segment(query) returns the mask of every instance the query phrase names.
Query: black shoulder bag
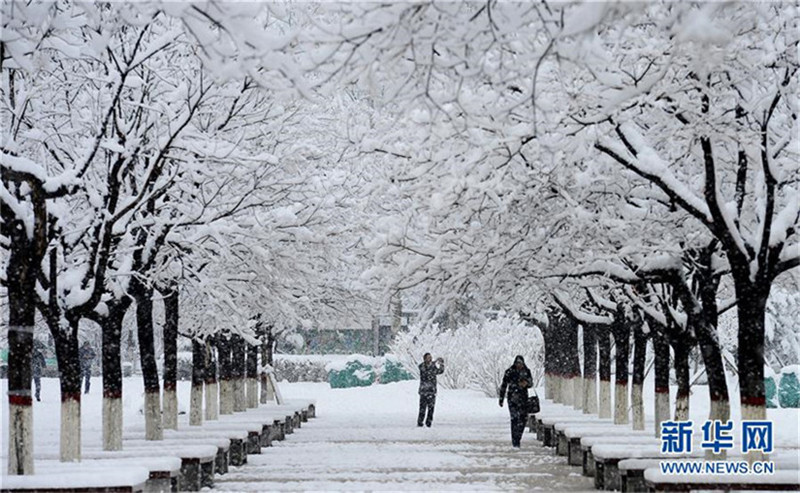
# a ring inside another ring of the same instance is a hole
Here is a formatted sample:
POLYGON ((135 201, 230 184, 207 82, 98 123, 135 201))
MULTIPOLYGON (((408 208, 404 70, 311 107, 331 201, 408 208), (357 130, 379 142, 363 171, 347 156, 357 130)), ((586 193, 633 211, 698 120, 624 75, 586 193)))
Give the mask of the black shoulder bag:
POLYGON ((534 396, 528 397, 527 406, 527 410, 528 414, 537 414, 540 410, 540 403, 538 395, 534 389, 534 396))

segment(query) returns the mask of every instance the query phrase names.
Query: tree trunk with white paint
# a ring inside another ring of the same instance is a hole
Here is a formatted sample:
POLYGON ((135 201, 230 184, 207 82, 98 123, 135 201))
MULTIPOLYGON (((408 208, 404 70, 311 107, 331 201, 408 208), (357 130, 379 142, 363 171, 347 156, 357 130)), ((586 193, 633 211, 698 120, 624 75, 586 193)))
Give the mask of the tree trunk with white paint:
POLYGON ((217 354, 219 367, 219 415, 233 414, 233 402, 231 358, 231 354, 230 341, 226 335, 218 335, 216 339, 217 354))
POLYGON ((61 411, 60 458, 62 462, 79 462, 81 458, 81 410, 80 393, 78 393, 77 398, 66 398, 62 395, 61 411))
POLYGON ((661 424, 666 421, 670 420, 669 356, 670 352, 667 336, 665 333, 666 328, 648 318, 648 324, 651 328, 651 332, 654 356, 655 404, 655 437, 661 437, 661 424))
POLYGON ((145 440, 155 440, 153 441, 163 440, 163 433, 161 411, 160 393, 156 392, 150 392, 146 391, 144 395, 145 436, 145 440))
POLYGON ((136 301, 136 317, 141 369, 144 383, 145 403, 144 401, 145 435, 145 440, 163 440, 163 435, 160 395, 161 391, 155 354, 153 322, 152 316, 153 310, 153 288, 145 285, 135 277, 131 282, 129 290, 136 301))
POLYGON ((218 420, 219 416, 219 391, 217 375, 217 363, 214 354, 214 346, 208 339, 205 344, 204 376, 205 384, 205 420, 218 420))
POLYGON ((189 426, 198 426, 202 425, 203 419, 203 401, 204 383, 205 361, 205 347, 203 343, 196 339, 192 339, 192 367, 191 384, 189 426))
POLYGON ((583 381, 582 408, 584 414, 597 414, 597 389, 596 385, 597 373, 597 340, 596 333, 597 329, 595 324, 584 324, 583 329, 583 346, 584 350, 583 381))
POLYGON ((562 376, 560 379, 560 385, 561 401, 564 405, 569 406, 573 406, 574 404, 573 400, 574 392, 574 379, 567 376, 562 376))
POLYGON ((79 320, 73 318, 68 321, 69 327, 67 331, 60 329, 58 321, 50 320, 48 324, 55 342, 57 360, 60 374, 61 406, 60 449, 60 461, 65 462, 81 461, 81 387, 82 381, 81 364, 78 345, 78 328, 79 320))
POLYGON ((629 373, 628 366, 629 362, 630 330, 629 321, 626 319, 622 305, 620 304, 615 315, 612 329, 615 343, 615 385, 614 408, 614 424, 629 424, 628 401, 628 377, 629 373))
POLYGON ((643 324, 638 317, 633 322, 634 343, 633 370, 631 390, 631 398, 633 421, 632 425, 634 430, 645 430, 645 413, 643 399, 643 388, 646 358, 647 336, 644 331, 643 324))
POLYGON ((246 408, 257 408, 259 403, 258 374, 258 346, 248 344, 246 350, 246 408))
POLYGON ((689 417, 690 401, 689 403, 690 387, 689 364, 688 360, 689 354, 691 348, 682 341, 677 341, 673 344, 674 356, 674 367, 677 385, 674 419, 676 421, 687 421, 689 417))
POLYGON ((106 316, 97 319, 102 331, 102 346, 101 350, 102 368, 103 402, 102 412, 103 430, 103 449, 109 451, 122 450, 123 414, 122 394, 123 384, 121 362, 121 349, 122 327, 125 315, 132 302, 131 297, 125 296, 120 299, 113 299, 106 302, 108 312, 106 316))
MULTIPOLYGON (((3 410, 4 426, 8 426, 8 454, 7 471, 9 475, 29 475, 34 473, 33 415, 31 389, 31 366, 36 308, 36 290, 37 276, 48 247, 48 223, 47 202, 41 186, 37 181, 36 186, 12 179, 7 168, 3 167, 0 176, 3 190, 8 192, 11 200, 0 200, 0 233, 8 242, 4 244, 2 256, 5 262, 5 298, 7 318, 8 370, 8 407, 3 410), (24 217, 17 216, 17 209, 10 206, 12 201, 22 204, 30 201, 31 208, 24 207, 24 217)), ((9 77, 3 89, 8 89, 13 114, 15 108, 14 70, 8 71, 4 69, 3 74, 9 77)))
POLYGON ((32 403, 19 403, 25 401, 19 394, 15 394, 13 402, 9 394, 9 414, 8 475, 34 474, 33 447, 33 412, 32 403))
POLYGON ((163 328, 163 346, 164 356, 163 379, 163 401, 162 424, 164 429, 178 429, 177 369, 177 345, 179 321, 179 294, 177 286, 171 286, 164 294, 163 298, 165 322, 163 328))
POLYGON ((246 365, 246 352, 245 343, 242 337, 234 334, 231 339, 231 364, 233 388, 233 408, 234 412, 243 412, 247 410, 246 402, 245 387, 246 365))
POLYGON ((274 398, 269 389, 269 381, 267 373, 263 368, 267 366, 272 367, 273 363, 273 359, 274 339, 271 328, 268 328, 265 339, 262 343, 261 348, 261 362, 262 370, 260 371, 261 384, 260 403, 266 403, 274 398))
POLYGON ((599 383, 598 412, 598 417, 602 419, 608 419, 612 417, 611 382, 611 354, 610 333, 609 326, 603 325, 597 327, 597 332, 599 363, 598 371, 599 383))

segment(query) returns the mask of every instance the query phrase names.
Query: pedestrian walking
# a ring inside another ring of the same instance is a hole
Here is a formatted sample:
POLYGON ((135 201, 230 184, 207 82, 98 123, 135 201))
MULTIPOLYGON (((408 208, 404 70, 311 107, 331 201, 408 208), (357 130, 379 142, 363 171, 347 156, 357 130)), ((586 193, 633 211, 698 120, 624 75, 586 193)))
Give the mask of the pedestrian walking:
POLYGON ((85 394, 89 394, 90 388, 91 368, 96 355, 94 350, 88 341, 84 341, 79 350, 79 354, 81 369, 81 375, 84 380, 85 390, 85 394))
POLYGON ((502 406, 507 395, 508 407, 510 415, 512 446, 516 448, 520 447, 521 439, 527 419, 528 388, 532 387, 532 378, 531 373, 525 363, 523 356, 517 355, 512 366, 505 371, 500 391, 499 400, 499 405, 502 406))
POLYGON ((437 389, 437 376, 444 372, 444 359, 438 358, 434 363, 431 353, 424 353, 423 362, 419 365, 420 379, 419 394, 420 398, 419 403, 419 411, 417 423, 417 427, 422 427, 424 422, 427 427, 431 427, 433 418, 437 389))
POLYGON ((42 351, 42 347, 41 343, 37 339, 34 343, 31 365, 31 373, 35 388, 35 397, 37 401, 41 401, 40 397, 41 387, 41 378, 43 371, 46 366, 46 361, 42 351))

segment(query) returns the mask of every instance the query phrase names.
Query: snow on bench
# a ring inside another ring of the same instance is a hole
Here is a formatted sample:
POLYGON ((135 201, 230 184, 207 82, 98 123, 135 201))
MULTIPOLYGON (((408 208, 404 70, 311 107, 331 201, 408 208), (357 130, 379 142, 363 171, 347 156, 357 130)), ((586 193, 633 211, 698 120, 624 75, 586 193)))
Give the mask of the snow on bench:
POLYGON ((581 440, 585 437, 605 438, 628 437, 640 437, 653 438, 653 432, 644 430, 633 430, 623 425, 572 424, 567 424, 558 433, 559 446, 560 448, 562 439, 565 444, 568 463, 575 466, 582 466, 584 458, 584 450, 581 444, 581 440))
POLYGON ((800 470, 777 470, 768 475, 754 474, 689 474, 679 475, 662 473, 659 468, 649 468, 644 471, 644 478, 646 486, 651 491, 663 491, 732 490, 789 491, 800 491, 800 470))
POLYGON ((537 438, 542 442, 544 446, 553 447, 557 447, 556 433, 555 424, 566 424, 593 423, 604 424, 608 426, 614 425, 612 419, 601 419, 588 415, 579 414, 581 415, 559 416, 545 416, 538 418, 537 438))
MULTIPOLYGON (((181 459, 175 456, 152 456, 152 452, 128 455, 118 452, 90 450, 83 449, 81 463, 87 467, 100 466, 104 468, 129 467, 145 467, 149 473, 148 479, 144 487, 145 491, 178 491, 180 487, 180 481, 181 459)), ((65 465, 72 466, 74 463, 61 463, 57 452, 35 453, 35 471, 51 471, 65 465)))
MULTIPOLYGON (((225 474, 228 470, 228 466, 231 462, 231 450, 237 450, 232 444, 238 444, 239 448, 243 449, 247 436, 246 432, 239 430, 212 431, 208 430, 193 429, 175 430, 167 429, 162 432, 167 444, 176 441, 183 443, 192 442, 216 447, 217 451, 214 461, 215 465, 214 469, 215 474, 225 474)), ((141 432, 127 430, 123 433, 124 447, 147 447, 159 442, 144 440, 141 432)))
POLYGON ((143 492, 150 473, 147 468, 134 466, 116 467, 110 470, 107 466, 93 466, 87 463, 56 463, 52 464, 44 462, 36 465, 35 474, 20 476, 13 475, 0 477, 2 485, 2 492, 71 492, 89 493, 94 492, 143 492))
POLYGON ((582 437, 580 441, 582 456, 583 476, 595 477, 596 481, 595 459, 593 453, 594 446, 601 444, 647 445, 660 444, 659 440, 652 436, 644 435, 645 436, 622 434, 614 436, 590 436, 582 437))
POLYGON ((121 455, 140 452, 148 453, 154 456, 178 456, 181 461, 180 484, 181 490, 190 491, 198 491, 205 486, 212 487, 215 470, 215 461, 218 451, 218 447, 198 440, 166 440, 156 441, 127 439, 123 441, 124 450, 112 453, 121 455))
MULTIPOLYGON (((655 459, 651 458, 645 459, 637 458, 639 459, 622 459, 617 465, 621 479, 621 487, 622 491, 644 491, 648 490, 644 475, 645 470, 653 468, 658 468, 665 459, 661 458, 655 459)), ((773 462, 774 466, 778 471, 787 470, 800 470, 800 453, 796 450, 781 450, 773 453, 768 456, 767 460, 773 462)), ((700 461, 703 459, 697 458, 678 459, 684 461, 700 461)), ((738 460, 741 457, 731 454, 730 459, 738 460)), ((765 481, 770 481, 766 477, 765 481)))

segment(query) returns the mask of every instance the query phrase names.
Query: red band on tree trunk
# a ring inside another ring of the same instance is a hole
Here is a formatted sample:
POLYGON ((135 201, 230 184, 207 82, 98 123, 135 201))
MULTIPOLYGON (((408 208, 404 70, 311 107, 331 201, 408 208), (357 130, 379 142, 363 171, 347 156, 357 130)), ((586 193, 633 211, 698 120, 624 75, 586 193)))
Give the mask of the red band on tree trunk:
POLYGON ((104 390, 103 392, 103 396, 104 398, 115 399, 121 399, 122 397, 122 391, 120 390, 104 390))
POLYGON ((655 393, 669 393, 669 387, 667 386, 656 386, 655 389, 655 393))
POLYGON ((61 402, 64 403, 68 401, 72 400, 79 403, 81 402, 81 393, 79 392, 67 392, 61 394, 61 402))
POLYGON ((28 395, 29 396, 17 395, 9 395, 9 404, 19 406, 32 406, 32 397, 28 395))
POLYGON ((170 391, 174 391, 176 390, 177 386, 176 382, 172 381, 164 381, 163 385, 164 389, 165 390, 170 391))
POLYGON ((760 406, 765 406, 766 404, 765 397, 761 396, 760 397, 752 396, 741 396, 740 401, 741 405, 760 406))

